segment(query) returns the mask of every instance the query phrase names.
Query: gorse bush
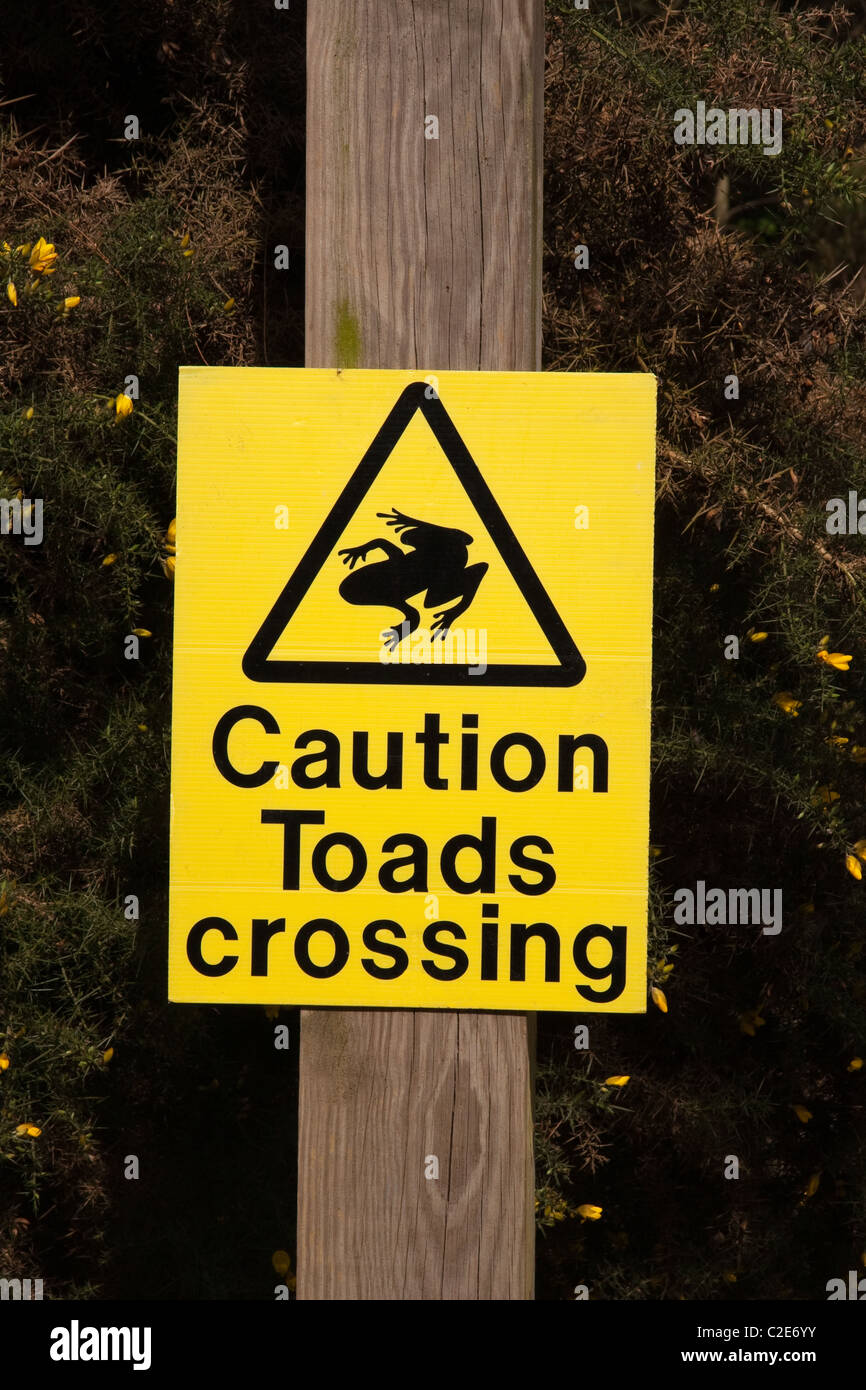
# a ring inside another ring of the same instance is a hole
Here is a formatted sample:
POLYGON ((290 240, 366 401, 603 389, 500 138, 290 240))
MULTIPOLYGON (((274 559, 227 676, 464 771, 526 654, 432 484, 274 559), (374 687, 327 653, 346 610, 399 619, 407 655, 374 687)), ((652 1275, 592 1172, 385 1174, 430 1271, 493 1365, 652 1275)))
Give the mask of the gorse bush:
POLYGON ((862 537, 827 534, 829 498, 865 495, 863 333, 864 41, 836 15, 789 13, 747 3, 695 4, 633 27, 552 7, 547 162, 547 364, 564 370, 653 370, 660 380, 653 715, 651 927, 656 984, 669 1008, 640 1019, 591 1021, 588 1055, 561 1028, 540 1068, 539 1158, 550 1210, 541 1286, 548 1296, 568 1296, 568 1282, 587 1284, 596 1297, 823 1297, 827 1279, 858 1263, 866 1242, 860 1057, 865 1050, 861 854, 866 847, 862 537), (700 100, 721 106, 780 106, 785 138, 778 159, 749 146, 675 146, 673 113, 700 100), (677 921, 677 891, 770 886, 783 894, 783 927, 777 936, 752 926, 677 921), (556 1218, 555 1198, 602 1206, 601 1219, 575 1222, 556 1218), (569 254, 577 242, 591 246, 591 268, 576 274, 569 254), (608 1072, 631 1077, 610 1101, 608 1072), (739 1178, 724 1176, 730 1155, 739 1159, 739 1178))
MULTIPOLYGON (((540 1016, 536 1110, 540 1296, 627 1298, 816 1298, 866 1252, 864 895, 866 891, 866 668, 863 535, 827 531, 830 498, 866 497, 865 24, 837 6, 805 9, 739 0, 575 6, 548 0, 545 175, 545 367, 573 371, 652 371, 659 377, 649 975, 647 1016, 540 1016), (784 142, 776 159, 751 146, 676 146, 673 113, 697 103, 782 109, 784 142), (782 931, 682 920, 680 889, 780 890, 782 931), (589 247, 589 268, 574 268, 576 245, 589 247)), ((45 44, 11 34, 1 62, 11 104, 0 131, 0 498, 44 502, 42 544, 8 532, 0 543, 0 1274, 44 1276, 50 1296, 272 1298, 272 1252, 292 1248, 295 1081, 273 1050, 273 1023, 262 1009, 168 1006, 165 983, 170 665, 177 369, 182 363, 301 365, 303 275, 268 270, 274 243, 302 247, 303 18, 212 0, 192 8, 151 0, 121 17, 78 0, 44 10, 45 44), (140 113, 141 139, 122 139, 127 112, 140 113), (146 1181, 124 1181, 129 1154, 138 1155, 146 1181), (81 61, 66 61, 73 32, 81 61)))
POLYGON ((97 68, 106 42, 124 43, 102 109, 70 69, 67 94, 114 168, 88 162, 88 134, 69 141, 68 110, 29 49, 7 50, 5 67, 39 95, 54 139, 30 138, 7 112, 0 143, 6 176, 0 191, 0 497, 42 505, 42 544, 10 531, 0 539, 0 1078, 0 1271, 45 1277, 47 1297, 107 1291, 117 1296, 254 1296, 273 1287, 272 1251, 293 1244, 292 1204, 282 1200, 293 1158, 295 1079, 273 1059, 272 1029, 261 1010, 171 1010, 165 999, 172 586, 177 370, 186 361, 243 364, 257 359, 256 335, 267 331, 256 308, 262 292, 259 252, 270 160, 246 140, 236 95, 258 84, 236 52, 255 43, 299 73, 297 21, 270 48, 221 2, 201 7, 178 49, 162 51, 162 85, 176 92, 172 110, 155 111, 132 61, 158 33, 153 6, 144 6, 122 37, 110 15, 55 14, 55 25, 80 20, 97 68), (255 1156, 270 1196, 212 1207, 234 1170, 251 1171, 255 1156), (141 97, 141 139, 122 139, 130 91, 141 97), (215 65, 213 54, 234 23, 235 62, 215 65), (141 1182, 123 1178, 129 1154, 140 1159, 141 1182), (249 166, 264 173, 256 184, 244 177, 249 166), (274 1099, 288 1119, 275 1124, 274 1099))

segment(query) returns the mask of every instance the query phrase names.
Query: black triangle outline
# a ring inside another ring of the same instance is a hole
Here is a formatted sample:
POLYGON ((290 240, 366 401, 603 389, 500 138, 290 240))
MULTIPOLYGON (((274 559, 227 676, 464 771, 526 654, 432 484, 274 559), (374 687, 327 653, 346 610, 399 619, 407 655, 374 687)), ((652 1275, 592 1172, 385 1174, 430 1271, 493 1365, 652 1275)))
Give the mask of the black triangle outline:
POLYGON ((581 682, 587 665, 438 396, 421 381, 406 386, 247 649, 241 667, 249 680, 262 683, 313 683, 527 687, 571 687, 581 682), (559 662, 558 666, 508 664, 487 666, 483 674, 470 674, 470 667, 443 663, 405 664, 397 663, 270 659, 273 650, 334 547, 419 408, 559 662))

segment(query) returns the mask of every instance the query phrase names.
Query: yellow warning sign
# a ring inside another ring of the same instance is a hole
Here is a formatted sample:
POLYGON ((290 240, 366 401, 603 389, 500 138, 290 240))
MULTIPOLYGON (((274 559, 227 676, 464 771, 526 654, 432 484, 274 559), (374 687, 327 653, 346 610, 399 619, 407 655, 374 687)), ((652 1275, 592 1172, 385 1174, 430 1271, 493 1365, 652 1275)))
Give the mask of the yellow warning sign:
POLYGON ((169 996, 173 1001, 476 1009, 642 1012, 645 1007, 655 379, 644 375, 183 368, 180 387, 173 720, 169 996))

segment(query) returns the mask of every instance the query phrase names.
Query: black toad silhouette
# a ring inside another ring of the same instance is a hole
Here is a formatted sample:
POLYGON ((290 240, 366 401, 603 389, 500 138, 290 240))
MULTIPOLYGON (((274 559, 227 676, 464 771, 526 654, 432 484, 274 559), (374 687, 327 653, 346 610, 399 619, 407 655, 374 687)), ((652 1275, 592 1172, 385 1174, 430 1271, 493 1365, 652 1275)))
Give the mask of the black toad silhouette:
POLYGON ((387 557, 346 576, 339 586, 339 593, 350 604, 396 607, 406 620, 398 627, 392 627, 384 635, 385 644, 393 652, 403 638, 420 625, 420 613, 407 600, 426 589, 425 606, 454 603, 435 614, 431 629, 434 638, 445 638, 452 623, 468 609, 488 568, 482 561, 468 566, 468 546, 474 541, 472 536, 460 530, 424 522, 393 509, 388 513, 378 513, 410 549, 403 550, 389 539, 376 538, 362 545, 343 549, 338 552, 351 570, 374 549, 382 550, 387 557))

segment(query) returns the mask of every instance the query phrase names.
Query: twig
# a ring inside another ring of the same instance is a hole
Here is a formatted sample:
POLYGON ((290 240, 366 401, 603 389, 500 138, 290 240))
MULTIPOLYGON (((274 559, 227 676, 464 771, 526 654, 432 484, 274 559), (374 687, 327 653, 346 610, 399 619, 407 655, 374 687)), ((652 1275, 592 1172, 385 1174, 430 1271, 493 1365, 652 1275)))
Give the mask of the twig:
MULTIPOLYGON (((734 491, 748 504, 757 507, 761 512, 772 520, 793 539, 801 543, 805 543, 805 538, 800 529, 769 504, 761 500, 751 498, 745 488, 735 484, 734 491)), ((823 560, 841 574, 851 589, 856 593, 858 587, 856 577, 845 563, 836 557, 819 541, 813 540, 810 544, 823 560)))

